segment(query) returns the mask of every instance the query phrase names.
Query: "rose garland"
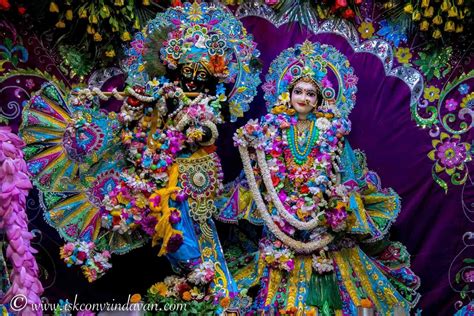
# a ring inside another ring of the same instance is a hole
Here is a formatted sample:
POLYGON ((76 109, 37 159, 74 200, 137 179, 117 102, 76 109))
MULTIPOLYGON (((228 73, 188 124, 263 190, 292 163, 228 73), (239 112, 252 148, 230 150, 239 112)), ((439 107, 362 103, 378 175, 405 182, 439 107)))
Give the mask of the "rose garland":
POLYGON ((28 221, 25 209, 26 199, 29 190, 32 186, 27 174, 27 169, 21 149, 25 144, 19 137, 11 132, 10 128, 6 127, 0 127, 0 177, 2 180, 0 198, 0 230, 5 230, 8 241, 8 246, 5 254, 12 264, 12 272, 10 276, 11 286, 3 298, 3 303, 7 303, 15 296, 20 294, 25 296, 29 305, 25 309, 20 312, 20 315, 40 315, 42 312, 34 312, 31 308, 31 304, 41 304, 40 296, 43 292, 43 288, 38 278, 38 266, 33 254, 38 252, 31 247, 30 240, 33 239, 33 234, 28 231, 28 221))

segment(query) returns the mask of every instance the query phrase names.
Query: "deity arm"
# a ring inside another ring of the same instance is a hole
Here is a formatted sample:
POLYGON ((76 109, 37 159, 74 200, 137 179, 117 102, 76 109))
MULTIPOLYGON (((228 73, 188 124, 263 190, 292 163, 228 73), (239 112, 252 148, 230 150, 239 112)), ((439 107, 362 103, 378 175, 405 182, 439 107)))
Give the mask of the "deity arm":
POLYGON ((343 152, 341 156, 341 180, 348 190, 348 206, 349 214, 347 222, 348 224, 346 229, 349 234, 359 235, 364 241, 372 241, 379 240, 385 237, 392 223, 396 220, 401 208, 400 196, 392 188, 383 189, 377 174, 367 168, 365 156, 361 151, 354 151, 346 140, 343 152))

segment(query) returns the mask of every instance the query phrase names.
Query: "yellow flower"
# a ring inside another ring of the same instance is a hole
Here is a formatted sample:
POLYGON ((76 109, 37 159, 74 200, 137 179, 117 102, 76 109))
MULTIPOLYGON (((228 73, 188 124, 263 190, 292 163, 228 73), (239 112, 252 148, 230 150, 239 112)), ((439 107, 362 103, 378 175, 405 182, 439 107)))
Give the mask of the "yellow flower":
POLYGON ((444 0, 440 7, 443 12, 447 12, 450 9, 451 5, 449 0, 444 0))
POLYGON ((126 31, 127 32, 123 32, 121 36, 122 41, 130 41, 131 39, 130 33, 126 31))
MULTIPOLYGON (((116 56, 116 54, 114 49, 109 49, 111 50, 107 50, 105 53, 106 57, 112 58, 116 56)), ((140 207, 139 205, 136 206, 140 207)))
POLYGON ((288 103, 290 100, 290 96, 288 92, 285 92, 281 94, 278 98, 281 104, 282 103, 288 103))
POLYGON ((277 105, 279 106, 274 106, 271 111, 274 114, 280 114, 285 113, 286 109, 286 106, 284 105, 277 105))
POLYGON ((431 5, 430 7, 426 8, 423 15, 428 18, 432 17, 434 13, 434 9, 431 5))
POLYGON ((265 256, 265 259, 266 263, 271 264, 275 261, 275 258, 272 256, 265 256))
POLYGON ((65 28, 65 24, 64 21, 60 20, 61 21, 58 21, 55 25, 56 28, 65 28))
POLYGON ((65 14, 66 20, 71 21, 73 18, 73 11, 69 9, 70 10, 67 10, 65 14))
POLYGON ((124 0, 115 0, 114 5, 117 6, 123 6, 124 4, 124 0))
POLYGON ((443 22, 443 20, 441 16, 439 15, 437 15, 433 20, 433 24, 437 25, 441 25, 443 22))
POLYGON ((109 7, 105 5, 106 6, 103 6, 101 10, 102 10, 104 16, 102 16, 106 18, 110 16, 110 12, 109 7))
POLYGON ((458 10, 456 6, 452 6, 448 11, 448 17, 457 17, 458 15, 458 10))
POLYGON ((414 13, 413 12, 413 7, 411 3, 409 3, 405 5, 404 8, 404 12, 408 14, 414 13))
POLYGON ((429 28, 429 22, 427 20, 423 20, 420 24, 420 30, 423 31, 427 31, 429 28))
POLYGON ((167 291, 167 287, 165 283, 163 282, 159 282, 155 284, 148 290, 153 294, 157 294, 161 296, 166 296, 167 291))
POLYGON ((459 5, 461 5, 465 2, 462 0, 457 0, 456 4, 459 5))
POLYGON ((431 102, 433 102, 438 99, 439 99, 440 95, 439 96, 440 90, 440 89, 434 86, 428 86, 430 87, 426 87, 424 91, 424 98, 431 102))
POLYGON ((421 18, 421 13, 417 10, 413 12, 412 16, 412 20, 415 21, 419 21, 421 18))
POLYGON ((90 25, 88 25, 87 28, 87 33, 89 34, 93 34, 95 33, 95 29, 90 25))
POLYGON ((389 1, 385 3, 384 6, 385 9, 390 9, 394 7, 394 5, 393 1, 389 1))
POLYGON ((441 38, 442 35, 440 30, 439 29, 435 29, 433 33, 433 38, 437 39, 441 38))
POLYGON ((421 7, 424 8, 428 7, 430 2, 429 0, 422 0, 421 3, 421 7))
POLYGON ((95 33, 94 36, 94 42, 98 42, 102 41, 102 37, 99 33, 95 33))
POLYGON ((196 297, 200 295, 201 293, 199 289, 196 286, 194 287, 190 290, 191 295, 194 297, 196 297))
POLYGON ((456 28, 454 21, 448 20, 445 24, 444 31, 448 32, 452 32, 455 31, 455 26, 456 28))
POLYGON ((462 99, 460 107, 463 108, 469 107, 469 103, 470 104, 474 103, 474 92, 471 92, 462 99))
POLYGON ((142 3, 144 6, 149 6, 150 5, 150 1, 148 0, 143 0, 142 3))
MULTIPOLYGON (((130 200, 122 195, 122 193, 119 193, 117 196, 117 200, 120 204, 127 205, 130 201, 130 200)), ((96 34, 98 34, 97 32, 96 34)))
POLYGON ((456 28, 455 32, 458 33, 462 33, 463 31, 463 25, 457 25, 456 28))
POLYGON ((88 12, 87 13, 87 9, 84 8, 80 8, 78 12, 79 14, 79 18, 84 19, 82 18, 87 18, 88 12))
POLYGON ((92 24, 98 24, 98 17, 94 14, 90 16, 89 17, 89 22, 92 24))
POLYGON ((133 27, 134 29, 139 30, 140 28, 140 24, 138 19, 135 19, 135 21, 133 27))
POLYGON ((358 29, 358 30, 360 33, 362 38, 367 39, 371 37, 375 31, 373 24, 370 22, 362 22, 358 29))
POLYGON ((398 48, 397 47, 395 55, 398 61, 403 64, 407 64, 409 63, 411 58, 412 58, 412 55, 409 48, 400 48, 402 47, 398 48))
MULTIPOLYGON (((136 198, 136 199, 135 203, 137 207, 141 208, 145 208, 148 204, 148 200, 147 199, 143 194, 139 194, 136 198)), ((114 57, 115 55, 115 53, 113 49, 112 50, 113 54, 114 52, 113 56, 107 56, 110 57, 114 57)))
POLYGON ((54 2, 51 2, 49 7, 49 11, 53 13, 59 13, 59 9, 58 5, 54 2))

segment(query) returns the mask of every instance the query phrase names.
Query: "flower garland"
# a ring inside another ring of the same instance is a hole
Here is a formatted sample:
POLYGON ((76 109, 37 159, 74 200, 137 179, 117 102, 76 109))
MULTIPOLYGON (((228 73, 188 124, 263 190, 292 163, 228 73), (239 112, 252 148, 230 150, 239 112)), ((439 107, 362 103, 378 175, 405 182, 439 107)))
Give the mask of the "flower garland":
POLYGON ((294 253, 289 249, 283 245, 279 240, 272 242, 269 240, 265 239, 260 242, 260 249, 261 257, 266 263, 268 265, 272 267, 290 272, 294 269, 295 265, 294 258, 294 253))
POLYGON ((248 149, 242 146, 239 146, 239 150, 242 160, 244 169, 251 192, 261 216, 270 231, 280 240, 285 244, 299 253, 312 253, 317 250, 326 246, 332 241, 334 237, 328 233, 323 236, 320 236, 320 239, 308 242, 302 242, 294 239, 283 233, 279 227, 275 224, 266 207, 259 190, 256 181, 251 165, 248 149))
POLYGON ((40 312, 36 312, 31 309, 31 304, 41 304, 40 296, 43 292, 43 288, 38 278, 38 266, 33 255, 38 252, 31 247, 30 240, 33 239, 33 234, 28 231, 28 219, 25 211, 26 203, 26 199, 29 190, 32 186, 27 174, 27 169, 21 149, 24 147, 24 142, 7 127, 0 127, 0 173, 2 192, 0 196, 2 203, 0 203, 0 229, 5 230, 8 243, 6 255, 12 264, 12 271, 10 275, 11 286, 3 298, 3 303, 8 302, 14 297, 20 294, 25 296, 28 305, 22 310, 20 314, 27 315, 40 315, 40 312))
POLYGON ((211 283, 215 276, 215 270, 214 263, 210 261, 191 263, 191 270, 186 277, 180 277, 175 275, 166 277, 164 280, 153 285, 148 290, 148 301, 158 303, 171 302, 169 303, 185 302, 196 308, 202 312, 209 311, 214 311, 218 307, 215 305, 225 303, 221 301, 227 298, 222 298, 220 294, 214 295, 206 291, 207 286, 211 283))
POLYGON ((300 164, 294 161, 294 156, 289 148, 289 143, 287 130, 296 124, 296 118, 283 114, 265 116, 261 125, 256 121, 250 122, 239 131, 234 139, 239 147, 244 164, 244 168, 253 195, 259 209, 264 210, 258 201, 264 202, 256 186, 252 186, 252 178, 255 179, 254 172, 260 173, 268 194, 267 200, 271 201, 277 212, 277 215, 262 214, 262 217, 276 237, 285 242, 280 236, 285 235, 291 243, 290 247, 294 249, 297 244, 290 236, 294 234, 296 229, 310 231, 312 239, 319 239, 321 234, 328 234, 325 230, 316 228, 325 226, 336 232, 345 228, 345 221, 347 217, 347 190, 344 185, 339 184, 338 172, 343 145, 343 135, 347 134, 350 128, 350 124, 341 118, 327 113, 318 114, 316 119, 310 115, 309 120, 314 120, 316 126, 321 132, 318 138, 314 143, 307 162, 300 164), (250 173, 251 168, 248 146, 255 147, 258 169, 250 173), (291 188, 290 192, 285 191, 285 187, 291 188), (267 222, 269 216, 272 223, 267 222))
POLYGON ((112 267, 108 261, 111 255, 108 251, 97 252, 95 249, 95 244, 92 242, 79 241, 77 242, 70 242, 60 248, 60 255, 67 265, 69 267, 73 265, 80 265, 83 272, 89 282, 93 282, 103 275, 108 270, 112 267))

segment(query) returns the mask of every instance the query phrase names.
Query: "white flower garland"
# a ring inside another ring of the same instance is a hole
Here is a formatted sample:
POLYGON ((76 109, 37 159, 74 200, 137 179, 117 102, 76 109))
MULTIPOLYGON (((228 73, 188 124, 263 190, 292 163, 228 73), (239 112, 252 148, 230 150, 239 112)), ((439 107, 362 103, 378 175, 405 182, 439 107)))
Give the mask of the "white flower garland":
POLYGON ((201 125, 209 128, 211 132, 211 138, 209 141, 205 142, 200 142, 201 145, 205 146, 209 146, 215 143, 219 135, 217 127, 214 123, 208 120, 203 122, 202 121, 201 125))
POLYGON ((255 176, 253 172, 247 147, 239 146, 239 151, 242 159, 244 171, 253 197, 255 201, 260 214, 265 223, 271 232, 282 242, 299 253, 304 253, 309 254, 328 245, 332 241, 334 237, 328 233, 322 236, 319 240, 307 242, 301 242, 290 237, 281 231, 279 227, 275 224, 264 203, 256 182, 255 176))
POLYGON ((269 193, 274 205, 277 210, 279 215, 283 217, 289 224, 296 228, 300 230, 311 230, 315 228, 319 225, 319 221, 318 217, 325 212, 320 212, 311 220, 307 222, 301 221, 297 219, 288 212, 279 198, 273 185, 268 166, 263 150, 256 150, 257 157, 258 163, 260 167, 260 171, 266 188, 269 193))

